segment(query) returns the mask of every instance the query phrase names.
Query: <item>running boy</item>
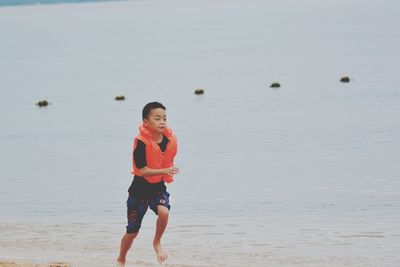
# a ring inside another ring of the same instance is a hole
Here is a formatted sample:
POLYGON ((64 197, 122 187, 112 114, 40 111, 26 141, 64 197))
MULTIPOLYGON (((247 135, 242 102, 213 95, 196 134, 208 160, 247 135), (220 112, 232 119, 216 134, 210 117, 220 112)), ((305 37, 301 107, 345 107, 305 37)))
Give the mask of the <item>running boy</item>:
POLYGON ((158 217, 157 220, 155 236, 153 242, 153 246, 159 263, 163 262, 167 259, 167 255, 161 245, 161 238, 167 226, 170 206, 169 203, 169 194, 166 190, 165 182, 170 184, 173 180, 173 175, 179 173, 179 169, 174 166, 174 158, 177 152, 177 140, 171 129, 166 126, 166 109, 161 103, 155 102, 151 102, 144 107, 142 113, 143 122, 139 129, 139 133, 134 140, 133 163, 133 169, 134 179, 128 191, 129 195, 127 202, 128 213, 127 211, 128 223, 126 233, 121 240, 120 253, 117 259, 119 266, 125 266, 126 255, 140 229, 142 220, 149 206, 158 217))

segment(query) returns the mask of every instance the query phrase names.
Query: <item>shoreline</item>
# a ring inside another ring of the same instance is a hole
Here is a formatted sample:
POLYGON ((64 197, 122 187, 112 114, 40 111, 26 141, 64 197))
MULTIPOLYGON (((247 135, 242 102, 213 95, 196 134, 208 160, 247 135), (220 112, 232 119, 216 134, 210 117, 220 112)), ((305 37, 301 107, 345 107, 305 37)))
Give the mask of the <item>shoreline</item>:
POLYGON ((62 262, 54 262, 46 264, 31 263, 27 262, 17 261, 10 261, 0 260, 0 267, 71 267, 72 265, 62 262))

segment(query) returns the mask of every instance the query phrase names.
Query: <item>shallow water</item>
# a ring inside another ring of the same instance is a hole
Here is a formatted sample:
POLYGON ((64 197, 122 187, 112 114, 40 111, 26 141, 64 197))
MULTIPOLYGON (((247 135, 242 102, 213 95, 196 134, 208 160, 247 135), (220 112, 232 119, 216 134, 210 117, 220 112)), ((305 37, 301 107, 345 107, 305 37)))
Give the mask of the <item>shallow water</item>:
MULTIPOLYGON (((126 191, 132 179, 130 174, 132 141, 140 121, 141 108, 147 102, 157 100, 166 105, 170 125, 179 137, 180 149, 177 164, 183 171, 168 188, 171 193, 171 218, 164 242, 170 255, 169 266, 396 266, 400 265, 399 182, 400 130, 398 116, 400 110, 399 59, 400 33, 398 29, 400 4, 395 1, 268 1, 177 1, 135 1, 110 3, 24 7, 5 7, 0 9, 0 118, 0 259, 25 259, 38 262, 63 261, 79 266, 110 266, 117 254, 120 238, 124 230, 126 191), (39 108, 33 104, 44 97, 52 103, 46 108, 39 108), (348 85, 338 82, 344 74, 353 78, 348 85), (119 94, 126 95, 126 102, 117 102, 112 99, 119 94), (205 88, 205 94, 197 97, 193 92, 198 87, 205 88), (283 86, 276 90, 267 86, 277 80, 283 86)), ((149 213, 145 219, 143 229, 129 256, 129 263, 136 266, 156 266, 151 244, 156 216, 149 213)))

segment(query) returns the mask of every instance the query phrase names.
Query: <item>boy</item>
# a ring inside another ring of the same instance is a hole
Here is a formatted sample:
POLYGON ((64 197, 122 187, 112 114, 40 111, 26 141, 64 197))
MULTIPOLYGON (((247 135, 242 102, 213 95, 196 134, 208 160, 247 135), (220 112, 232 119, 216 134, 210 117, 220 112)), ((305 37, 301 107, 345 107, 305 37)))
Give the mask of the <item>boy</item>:
POLYGON ((175 156, 177 152, 177 141, 175 136, 166 124, 166 109, 161 103, 155 102, 151 102, 144 107, 142 113, 143 122, 139 129, 139 133, 134 140, 133 163, 133 169, 134 179, 128 191, 129 195, 127 202, 128 212, 128 221, 127 230, 121 241, 120 252, 117 262, 119 266, 125 266, 126 255, 140 229, 142 220, 148 208, 152 209, 158 217, 153 245, 159 263, 163 262, 167 259, 167 255, 161 245, 161 238, 167 226, 170 206, 169 203, 169 194, 166 190, 165 182, 169 183, 173 181, 173 175, 178 174, 180 169, 174 167, 173 162, 175 156))

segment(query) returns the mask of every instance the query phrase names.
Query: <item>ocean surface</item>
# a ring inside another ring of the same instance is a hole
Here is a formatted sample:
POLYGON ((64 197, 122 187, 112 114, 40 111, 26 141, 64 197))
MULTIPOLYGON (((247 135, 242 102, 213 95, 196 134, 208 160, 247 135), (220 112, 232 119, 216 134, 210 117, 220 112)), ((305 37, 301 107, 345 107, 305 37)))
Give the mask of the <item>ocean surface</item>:
MULTIPOLYGON (((160 101, 167 107, 168 121, 178 137, 180 146, 176 164, 182 171, 168 188, 171 194, 171 217, 163 242, 169 254, 168 266, 332 266, 400 267, 400 80, 400 2, 396 0, 267 0, 152 0, 50 5, 8 6, 0 9, 0 260, 18 260, 42 263, 54 261, 70 262, 75 266, 112 266, 118 254, 120 239, 125 231, 127 190, 131 182, 131 159, 133 138, 137 132, 142 107, 149 101, 160 101), (45 98, 52 104, 41 109, 34 103, 45 98), (351 79, 350 83, 341 83, 339 79, 347 74, 351 79), (273 81, 283 85, 276 90, 269 87, 273 81), (114 101, 116 95, 125 95, 126 101, 114 101), (193 94, 196 88, 204 88, 204 95, 193 94)), ((144 219, 142 230, 128 257, 128 266, 158 266, 151 246, 156 217, 150 211, 144 219)))
POLYGON ((33 5, 52 4, 71 3, 77 3, 96 2, 115 1, 122 1, 120 0, 0 0, 0 7, 3 6, 8 6, 27 5, 33 5))

